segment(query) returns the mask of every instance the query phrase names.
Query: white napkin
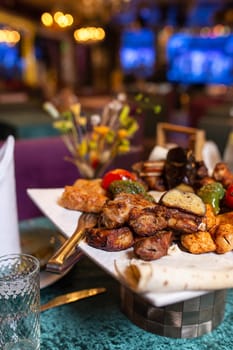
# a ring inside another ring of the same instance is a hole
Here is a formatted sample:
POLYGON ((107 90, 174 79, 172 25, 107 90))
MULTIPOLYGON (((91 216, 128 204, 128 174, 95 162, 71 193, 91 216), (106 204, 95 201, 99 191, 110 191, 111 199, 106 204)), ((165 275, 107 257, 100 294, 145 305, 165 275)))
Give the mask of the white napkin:
POLYGON ((217 145, 216 144, 216 143, 210 140, 207 140, 204 145, 202 150, 203 160, 208 170, 209 175, 212 176, 212 174, 216 164, 219 162, 221 162, 221 155, 217 145))
POLYGON ((149 155, 148 160, 150 161, 165 160, 167 156, 168 151, 173 148, 177 147, 177 145, 176 144, 168 143, 165 147, 157 145, 154 147, 149 155))
POLYGON ((20 253, 20 243, 18 223, 17 205, 16 198, 15 179, 14 156, 14 149, 15 141, 13 136, 9 136, 5 142, 0 149, 0 256, 5 254, 16 253, 20 253))

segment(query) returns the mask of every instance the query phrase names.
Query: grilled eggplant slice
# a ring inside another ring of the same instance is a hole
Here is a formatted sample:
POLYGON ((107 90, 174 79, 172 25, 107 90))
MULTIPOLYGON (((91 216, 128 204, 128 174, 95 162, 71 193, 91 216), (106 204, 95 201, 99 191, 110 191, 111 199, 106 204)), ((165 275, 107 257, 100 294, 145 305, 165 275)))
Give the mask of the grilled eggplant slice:
POLYGON ((177 186, 182 183, 188 184, 192 186, 194 185, 196 178, 196 171, 197 173, 196 165, 196 161, 192 151, 181 147, 176 147, 169 150, 167 156, 165 163, 164 170, 165 178, 169 189, 173 188, 177 186))
POLYGON ((201 198, 199 196, 194 193, 190 192, 185 192, 178 189, 172 189, 164 193, 159 202, 167 207, 180 209, 180 210, 194 214, 200 216, 204 216, 206 212, 206 208, 205 204, 201 198))

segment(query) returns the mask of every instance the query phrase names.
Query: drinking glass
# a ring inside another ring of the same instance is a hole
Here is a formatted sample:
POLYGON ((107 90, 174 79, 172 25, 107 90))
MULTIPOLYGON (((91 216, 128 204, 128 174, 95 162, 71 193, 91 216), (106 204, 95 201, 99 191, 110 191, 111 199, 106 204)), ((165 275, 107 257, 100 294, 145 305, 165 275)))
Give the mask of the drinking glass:
POLYGON ((8 255, 0 256, 0 349, 7 350, 40 350, 40 267, 39 262, 35 257, 25 254, 12 254, 8 255))

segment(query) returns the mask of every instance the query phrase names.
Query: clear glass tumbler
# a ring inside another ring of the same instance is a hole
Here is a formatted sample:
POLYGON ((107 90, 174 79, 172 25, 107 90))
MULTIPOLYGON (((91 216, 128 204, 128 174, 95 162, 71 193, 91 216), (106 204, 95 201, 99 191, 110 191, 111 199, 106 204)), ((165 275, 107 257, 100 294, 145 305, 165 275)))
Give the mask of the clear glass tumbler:
POLYGON ((8 255, 0 256, 0 349, 7 350, 40 350, 40 267, 39 262, 35 257, 25 254, 12 254, 8 255))

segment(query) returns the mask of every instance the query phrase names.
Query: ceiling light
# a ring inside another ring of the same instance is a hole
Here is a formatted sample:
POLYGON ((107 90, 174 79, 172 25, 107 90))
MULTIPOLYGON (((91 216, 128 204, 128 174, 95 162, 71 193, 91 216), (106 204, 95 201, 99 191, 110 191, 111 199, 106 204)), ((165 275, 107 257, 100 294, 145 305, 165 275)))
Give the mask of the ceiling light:
POLYGON ((72 15, 70 14, 64 14, 64 13, 60 11, 56 11, 53 15, 47 12, 43 13, 41 17, 41 21, 45 26, 50 27, 54 25, 55 24, 60 28, 65 28, 70 27, 73 23, 74 20, 72 15))
POLYGON ((77 42, 84 43, 91 43, 101 41, 105 38, 105 32, 103 28, 99 27, 85 27, 75 30, 74 35, 74 37, 77 42))
POLYGON ((50 13, 46 12, 44 13, 43 13, 41 17, 41 21, 43 24, 44 25, 47 27, 49 27, 53 25, 53 17, 50 13))
POLYGON ((13 45, 15 45, 18 41, 19 43, 20 38, 20 34, 19 32, 15 30, 5 29, 1 29, 0 32, 0 43, 4 43, 10 46, 13 45))

